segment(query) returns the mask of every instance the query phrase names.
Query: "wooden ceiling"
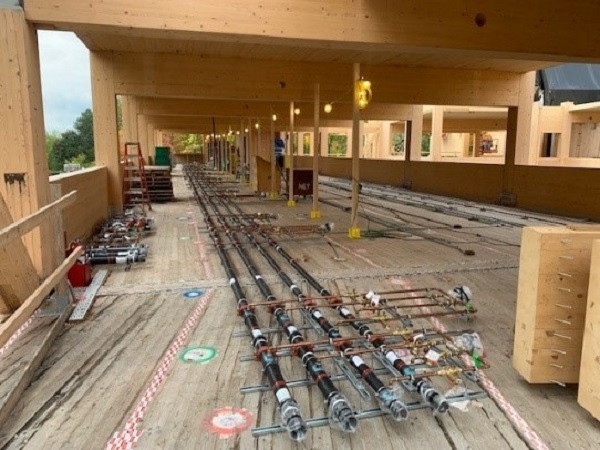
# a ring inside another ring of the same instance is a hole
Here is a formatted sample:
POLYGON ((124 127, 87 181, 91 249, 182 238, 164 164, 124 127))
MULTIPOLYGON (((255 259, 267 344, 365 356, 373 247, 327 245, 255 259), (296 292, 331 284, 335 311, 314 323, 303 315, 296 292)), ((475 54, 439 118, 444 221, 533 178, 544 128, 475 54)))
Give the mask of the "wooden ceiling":
POLYGON ((187 39, 174 39, 139 36, 124 32, 109 33, 76 27, 75 32, 90 51, 108 51, 181 54, 202 57, 216 57, 304 62, 359 63, 378 65, 395 65, 413 67, 447 68, 481 70, 495 70, 511 72, 524 72, 550 66, 555 63, 537 61, 505 59, 494 59, 456 54, 452 52, 429 49, 415 50, 373 50, 366 47, 360 50, 299 46, 284 40, 281 45, 237 42, 222 42, 187 39))

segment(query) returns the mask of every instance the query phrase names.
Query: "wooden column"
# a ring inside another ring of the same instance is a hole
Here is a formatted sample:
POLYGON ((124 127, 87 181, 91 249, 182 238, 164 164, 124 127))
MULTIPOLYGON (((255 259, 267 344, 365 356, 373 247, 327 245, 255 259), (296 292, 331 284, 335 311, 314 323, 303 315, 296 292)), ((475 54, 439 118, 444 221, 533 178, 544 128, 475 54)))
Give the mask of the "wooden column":
POLYGON ((430 155, 432 161, 441 161, 442 157, 443 129, 444 111, 443 106, 437 105, 433 107, 432 116, 431 146, 430 155))
POLYGON ((270 198, 274 199, 278 197, 278 192, 276 192, 276 178, 277 174, 276 167, 275 144, 274 145, 275 137, 275 119, 272 106, 270 109, 271 116, 270 121, 270 155, 271 183, 271 187, 270 198))
POLYGON ((360 111, 358 106, 359 96, 358 82, 360 78, 360 65, 357 63, 353 63, 353 82, 354 98, 352 112, 352 197, 351 222, 348 234, 350 238, 360 238, 360 230, 358 220, 359 192, 360 166, 360 111))
POLYGON ((124 142, 139 142, 138 129, 138 121, 137 117, 140 112, 138 98, 134 96, 121 96, 122 113, 123 133, 124 142))
POLYGON ((110 54, 90 52, 90 65, 92 80, 92 94, 93 110, 95 157, 96 166, 106 166, 108 170, 108 190, 109 208, 120 209, 122 205, 122 170, 117 130, 116 103, 113 74, 113 64, 110 54))
POLYGON ((313 146, 313 201, 311 215, 311 219, 318 219, 321 217, 319 205, 319 185, 320 141, 320 87, 319 83, 315 83, 314 114, 313 146))
POLYGON ((537 159, 537 149, 532 147, 532 124, 534 116, 532 113, 534 107, 537 108, 534 104, 535 80, 535 71, 522 74, 519 85, 518 110, 516 130, 515 157, 515 163, 521 165, 525 165, 537 159))
POLYGON ((570 157, 570 150, 572 126, 572 118, 570 112, 573 102, 566 102, 561 104, 562 113, 561 130, 557 151, 557 155, 560 165, 565 165, 568 161, 570 157))
POLYGON ((295 202, 293 193, 294 171, 294 150, 293 146, 294 142, 294 123, 295 119, 294 108, 294 101, 290 101, 290 126, 289 149, 289 163, 288 188, 288 206, 295 206, 295 202))
POLYGON ((409 158, 413 161, 417 161, 421 160, 422 135, 423 133, 423 105, 413 105, 412 109, 411 130, 410 148, 407 150, 410 154, 409 158))
POLYGON ((151 158, 152 160, 152 164, 155 164, 156 155, 155 154, 155 148, 156 144, 155 137, 155 124, 148 123, 146 128, 147 138, 147 149, 144 153, 144 161, 148 166, 151 158))
MULTIPOLYGON (((44 121, 43 117, 38 44, 35 30, 25 19, 23 10, 16 4, 7 8, 0 7, 0 194, 4 199, 12 220, 17 220, 38 210, 50 202, 49 176, 44 143, 44 121)), ((23 239, 29 256, 36 270, 32 272, 31 265, 24 259, 20 261, 6 261, 19 270, 21 277, 46 277, 55 269, 54 250, 55 235, 49 220, 23 239)), ((6 255, 0 255, 1 260, 6 255)))
MULTIPOLYGON (((506 146, 505 161, 503 173, 503 182, 499 200, 500 203, 509 206, 515 206, 517 201, 516 196, 514 193, 514 178, 515 168, 516 146, 518 131, 518 109, 514 107, 508 107, 507 126, 507 131, 506 146)), ((481 131, 476 134, 480 135, 481 131)))
POLYGON ((143 114, 139 114, 137 117, 137 127, 138 141, 140 145, 144 159, 148 163, 148 157, 150 154, 149 149, 150 143, 148 137, 148 125, 149 125, 147 116, 143 114))

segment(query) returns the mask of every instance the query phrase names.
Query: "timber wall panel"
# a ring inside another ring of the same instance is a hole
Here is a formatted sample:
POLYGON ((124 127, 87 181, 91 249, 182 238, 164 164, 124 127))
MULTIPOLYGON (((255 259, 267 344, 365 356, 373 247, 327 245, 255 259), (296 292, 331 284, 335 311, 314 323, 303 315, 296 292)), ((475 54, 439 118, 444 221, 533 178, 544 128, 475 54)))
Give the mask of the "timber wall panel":
MULTIPOLYGON (((372 160, 361 159, 361 181, 401 186, 408 182, 414 191, 450 196, 496 204, 499 195, 503 190, 503 178, 507 176, 505 166, 497 164, 481 164, 416 161, 372 160), (409 163, 411 170, 406 170, 409 163)), ((588 168, 546 167, 520 166, 516 164, 513 173, 513 191, 516 195, 517 207, 539 212, 600 220, 600 170, 588 168)), ((320 174, 324 175, 349 179, 351 172, 351 160, 346 158, 321 157, 320 174)), ((295 157, 295 166, 299 168, 312 168, 312 157, 306 156, 295 157)))
POLYGON ((600 170, 589 168, 569 168, 547 167, 515 166, 515 173, 514 188, 517 195, 517 206, 546 213, 563 215, 600 220, 600 170))
POLYGON ((108 205, 108 171, 105 166, 80 171, 58 175, 50 177, 50 185, 60 185, 62 196, 74 190, 78 192, 76 202, 63 211, 63 217, 64 229, 66 233, 67 245, 77 238, 84 239, 89 237, 94 226, 99 222, 107 217, 108 205))

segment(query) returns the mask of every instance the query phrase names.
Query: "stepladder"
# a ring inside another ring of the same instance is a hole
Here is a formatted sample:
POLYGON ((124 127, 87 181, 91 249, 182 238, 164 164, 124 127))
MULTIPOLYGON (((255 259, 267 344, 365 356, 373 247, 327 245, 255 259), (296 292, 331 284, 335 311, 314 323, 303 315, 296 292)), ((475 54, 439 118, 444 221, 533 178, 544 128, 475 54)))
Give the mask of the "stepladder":
POLYGON ((148 185, 144 166, 145 164, 140 144, 137 142, 126 142, 124 145, 122 162, 123 168, 123 206, 124 210, 135 208, 141 208, 144 212, 152 210, 148 189, 148 185))

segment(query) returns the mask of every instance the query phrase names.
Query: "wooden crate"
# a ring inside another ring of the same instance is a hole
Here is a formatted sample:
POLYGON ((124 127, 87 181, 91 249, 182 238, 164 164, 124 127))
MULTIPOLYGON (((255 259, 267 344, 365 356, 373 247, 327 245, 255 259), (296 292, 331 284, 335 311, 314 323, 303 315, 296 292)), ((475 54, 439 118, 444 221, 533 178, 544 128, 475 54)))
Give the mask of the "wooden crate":
POLYGON ((593 244, 590 277, 587 302, 585 325, 581 358, 578 400, 579 404, 592 414, 596 419, 600 420, 600 240, 595 240, 593 244))
POLYGON ((578 230, 565 227, 527 227, 523 229, 520 262, 513 362, 515 368, 529 383, 578 383, 581 360, 581 344, 583 337, 590 273, 591 250, 593 241, 600 238, 600 227, 578 230))

